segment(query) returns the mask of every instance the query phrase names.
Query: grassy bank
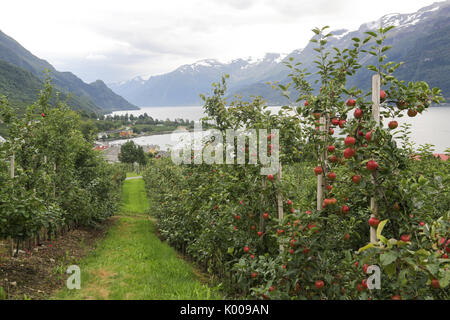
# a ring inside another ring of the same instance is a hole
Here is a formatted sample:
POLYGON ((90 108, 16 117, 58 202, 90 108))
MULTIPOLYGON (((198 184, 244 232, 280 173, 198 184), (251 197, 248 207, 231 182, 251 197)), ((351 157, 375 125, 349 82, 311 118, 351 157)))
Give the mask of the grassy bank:
POLYGON ((208 299, 221 298, 216 290, 211 288, 199 281, 192 266, 178 257, 176 252, 169 246, 159 240, 155 234, 155 223, 144 214, 148 211, 148 203, 142 179, 126 180, 123 187, 122 213, 117 222, 109 231, 105 239, 100 242, 94 252, 80 263, 82 275, 81 290, 72 290, 64 289, 55 297, 59 299, 208 299))

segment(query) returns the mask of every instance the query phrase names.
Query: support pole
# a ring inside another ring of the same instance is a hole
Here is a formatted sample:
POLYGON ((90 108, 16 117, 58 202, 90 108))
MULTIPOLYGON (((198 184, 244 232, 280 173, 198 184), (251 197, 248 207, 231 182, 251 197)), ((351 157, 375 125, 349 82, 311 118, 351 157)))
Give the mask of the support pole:
MULTIPOLYGON (((318 175, 317 178, 317 210, 320 211, 322 210, 323 197, 324 183, 324 179, 325 169, 327 168, 321 168, 323 169, 323 173, 318 175)), ((325 117, 322 116, 320 119, 320 128, 321 140, 325 141, 325 136, 327 128, 326 127, 326 122, 325 117)), ((320 158, 320 163, 322 164, 325 162, 326 156, 325 151, 321 153, 320 158)))
MULTIPOLYGON (((372 116, 374 121, 379 125, 380 121, 380 99, 381 83, 380 74, 375 74, 372 78, 372 116)), ((375 195, 373 195, 370 201, 371 217, 377 217, 377 207, 375 195)), ((371 226, 370 229, 370 243, 377 243, 376 228, 371 226)), ((375 186, 375 181, 373 178, 373 183, 375 186)))

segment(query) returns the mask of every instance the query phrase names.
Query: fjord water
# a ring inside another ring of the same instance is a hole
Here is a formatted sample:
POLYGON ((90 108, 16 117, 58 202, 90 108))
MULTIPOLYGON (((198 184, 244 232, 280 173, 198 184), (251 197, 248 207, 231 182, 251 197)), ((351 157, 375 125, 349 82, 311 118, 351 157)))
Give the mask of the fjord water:
MULTIPOLYGON (((445 105, 435 106, 431 107, 421 115, 411 118, 407 116, 396 119, 399 123, 399 127, 404 123, 409 123, 412 125, 410 138, 417 146, 428 143, 435 145, 434 149, 436 153, 444 153, 447 148, 450 148, 450 103, 445 105)), ((125 111, 117 111, 112 114, 122 115, 127 113, 136 116, 146 113, 153 118, 161 120, 187 119, 196 121, 205 116, 202 106, 177 106, 173 107, 143 107, 139 110, 125 111)), ((178 139, 184 136, 183 134, 177 134, 173 138, 170 133, 160 135, 146 136, 132 139, 136 143, 142 145, 159 145, 161 150, 165 150, 170 146, 175 144, 178 139)), ((122 144, 127 140, 117 140, 110 143, 113 144, 122 144)), ((273 112, 277 112, 281 107, 269 107, 273 112)))

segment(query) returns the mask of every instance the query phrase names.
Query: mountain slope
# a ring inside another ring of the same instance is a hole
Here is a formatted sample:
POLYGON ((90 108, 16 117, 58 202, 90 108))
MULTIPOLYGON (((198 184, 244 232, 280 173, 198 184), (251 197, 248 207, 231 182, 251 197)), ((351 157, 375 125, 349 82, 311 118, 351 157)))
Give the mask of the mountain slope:
MULTIPOLYGON (((73 97, 70 102, 74 101, 78 105, 76 107, 89 111, 100 112, 116 110, 132 109, 136 109, 136 107, 111 90, 100 80, 91 84, 87 84, 70 72, 59 72, 48 62, 37 57, 20 45, 17 41, 0 31, 0 60, 30 72, 36 77, 41 80, 45 78, 44 69, 49 71, 56 89, 63 92, 66 96, 69 92, 73 97)), ((24 86, 23 90, 28 90, 24 86)))
MULTIPOLYGON (((288 82, 289 69, 282 63, 292 56, 295 62, 299 62, 310 71, 314 72, 315 44, 309 42, 304 49, 295 50, 286 57, 278 54, 269 54, 260 60, 238 59, 225 64, 212 60, 203 60, 190 65, 185 65, 170 73, 149 78, 147 81, 139 78, 120 84, 109 85, 112 89, 132 102, 142 106, 163 105, 190 105, 203 103, 198 97, 200 93, 207 94, 211 92, 211 83, 218 81, 223 73, 231 74, 228 83, 229 97, 238 94, 246 98, 252 95, 261 95, 271 104, 283 104, 287 102, 278 92, 271 89, 267 82, 272 81, 288 82)), ((396 75, 401 79, 412 81, 425 80, 432 86, 441 88, 446 98, 450 96, 450 0, 435 3, 410 14, 388 14, 375 21, 362 24, 358 30, 351 31, 343 29, 332 31, 334 36, 329 38, 328 48, 336 46, 342 49, 350 46, 354 37, 364 38, 367 31, 392 25, 397 27, 390 32, 386 43, 394 46, 387 53, 388 59, 398 62, 403 61, 404 65, 399 68, 396 75)), ((371 72, 361 69, 350 81, 349 86, 357 85, 363 88, 369 88, 371 72)), ((369 55, 362 55, 363 64, 373 64, 373 57, 369 55)))

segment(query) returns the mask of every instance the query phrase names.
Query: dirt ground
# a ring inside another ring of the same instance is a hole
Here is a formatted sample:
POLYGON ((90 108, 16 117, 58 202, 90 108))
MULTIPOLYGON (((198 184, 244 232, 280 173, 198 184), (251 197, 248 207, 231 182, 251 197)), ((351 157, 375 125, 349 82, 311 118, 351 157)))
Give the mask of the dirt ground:
POLYGON ((6 294, 6 299, 15 300, 22 300, 26 299, 35 300, 47 299, 57 290, 65 285, 67 279, 70 275, 66 274, 67 266, 79 263, 80 259, 88 254, 94 249, 96 241, 103 238, 109 228, 117 219, 113 217, 107 220, 100 226, 96 228, 83 228, 71 231, 58 239, 50 241, 42 241, 41 245, 35 247, 30 251, 21 251, 17 257, 10 257, 5 254, 8 242, 0 242, 0 299, 4 299, 6 294))

